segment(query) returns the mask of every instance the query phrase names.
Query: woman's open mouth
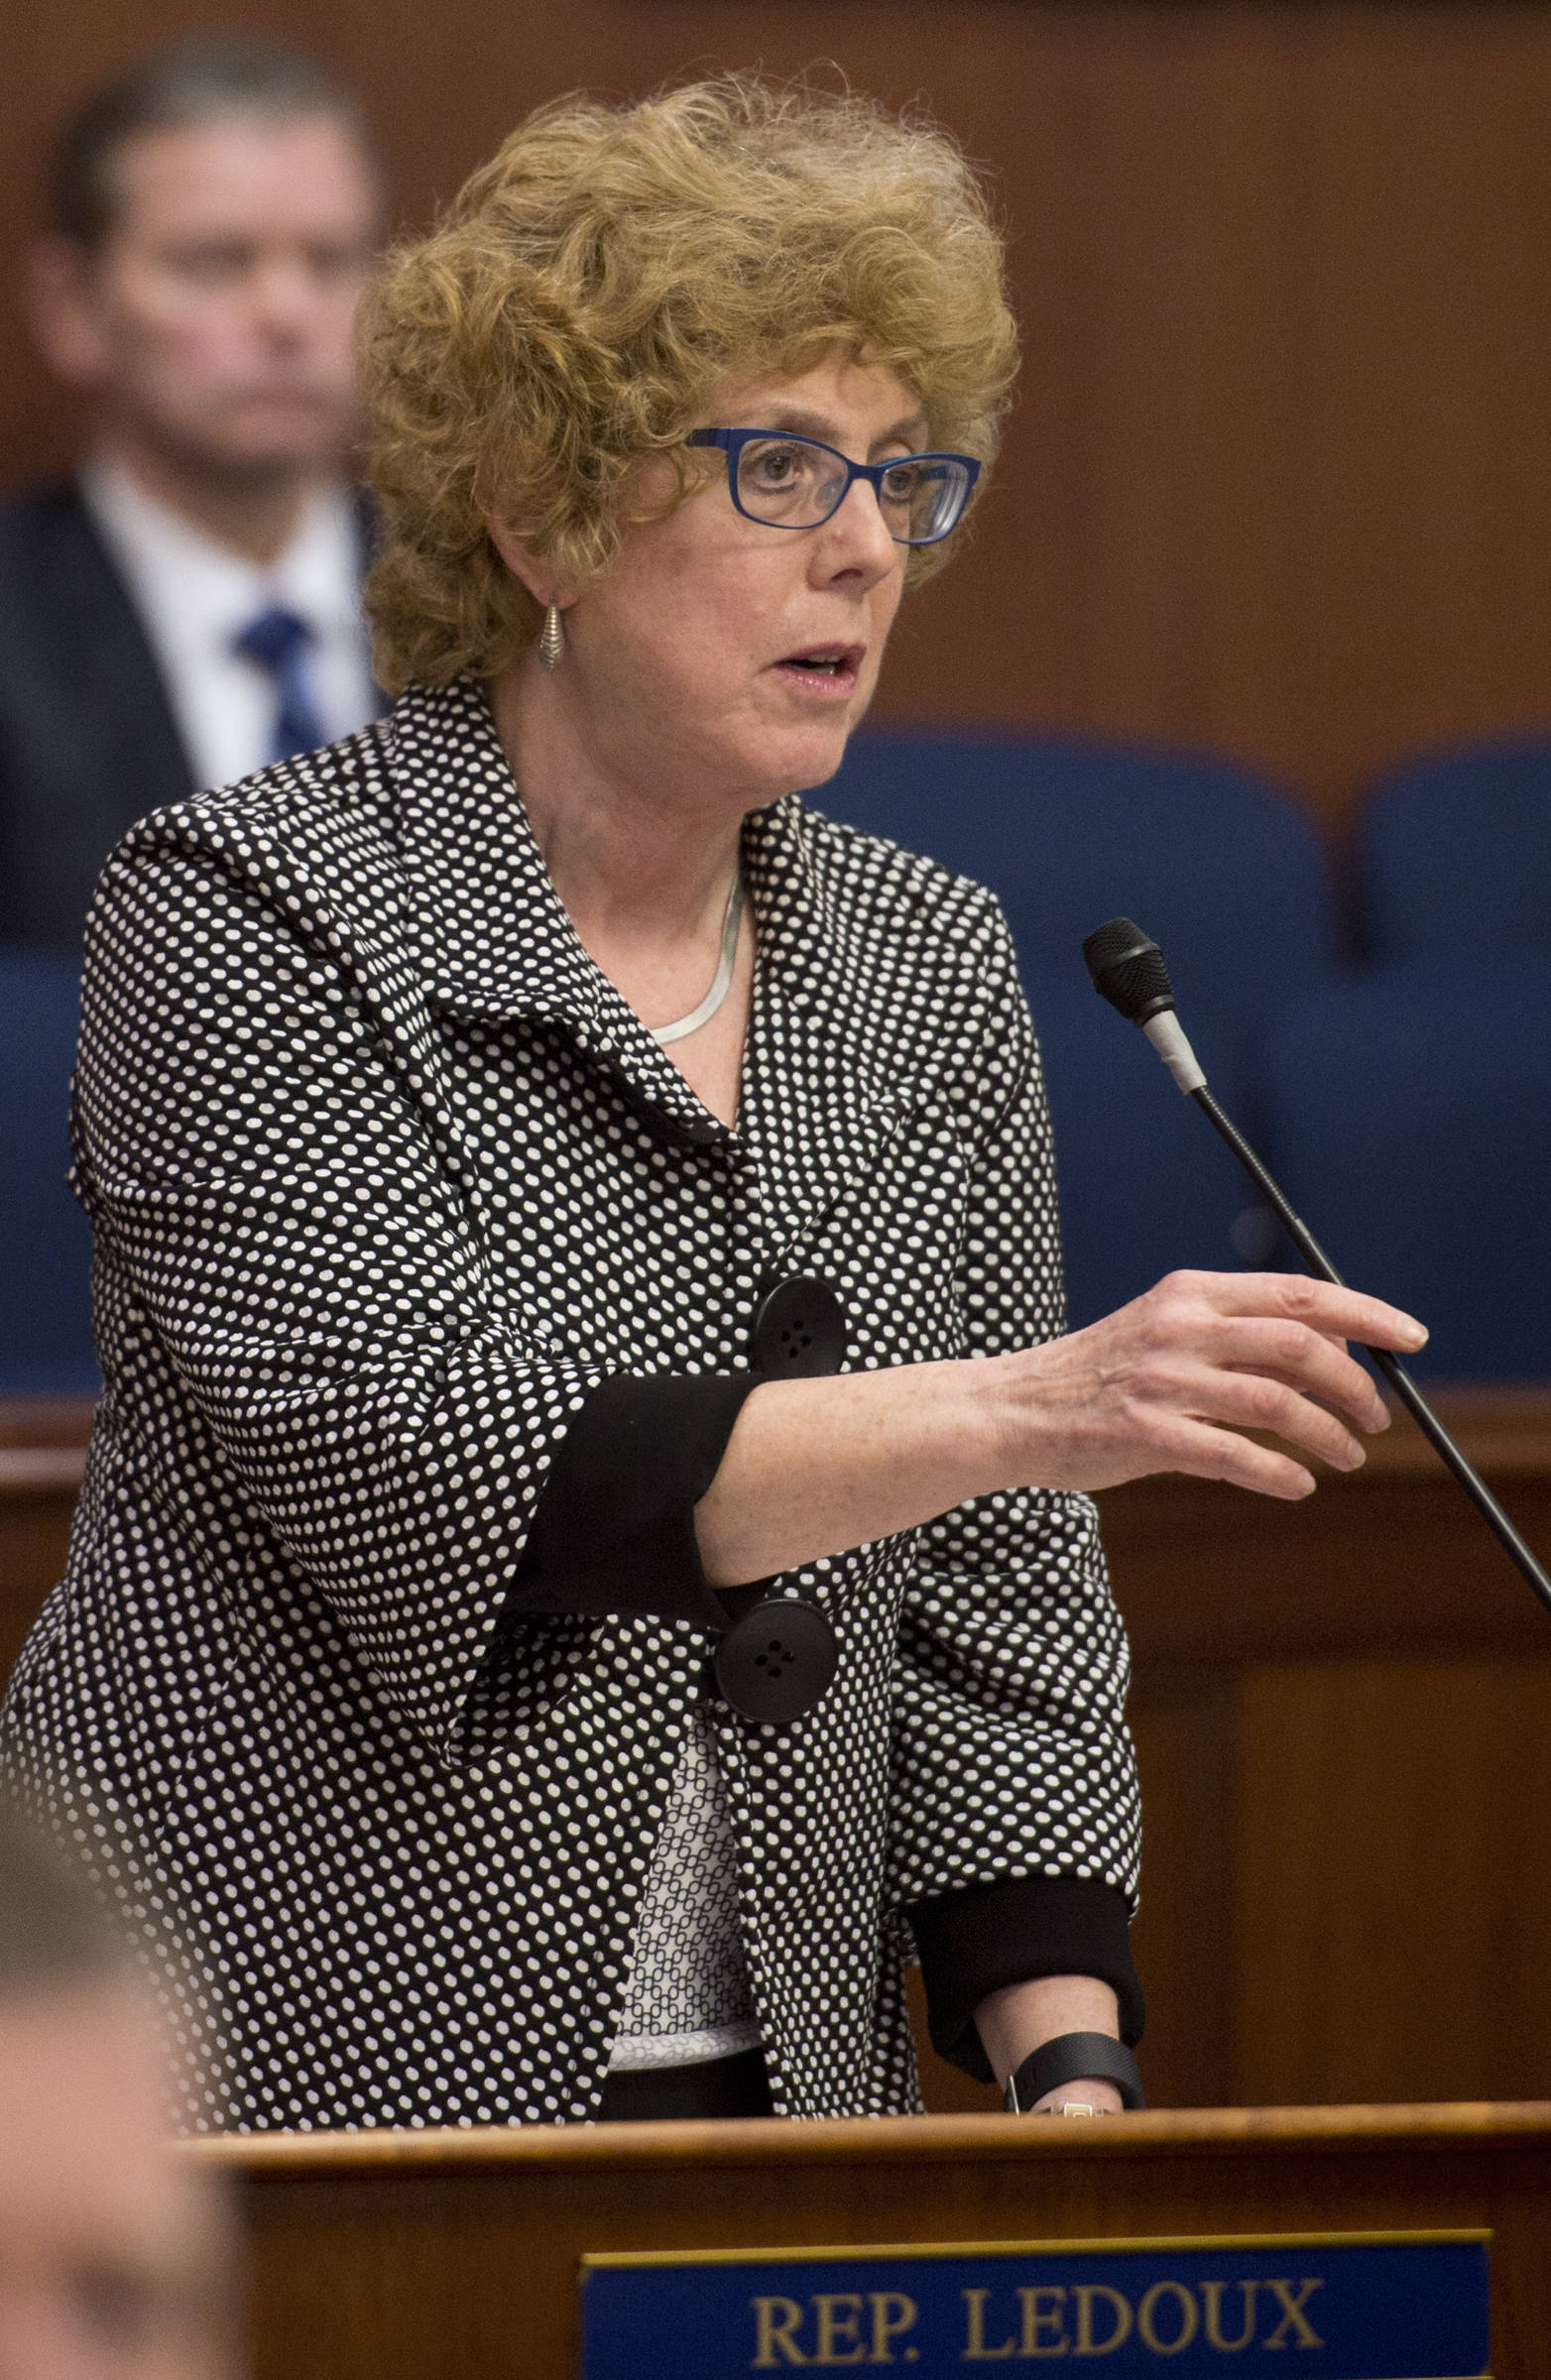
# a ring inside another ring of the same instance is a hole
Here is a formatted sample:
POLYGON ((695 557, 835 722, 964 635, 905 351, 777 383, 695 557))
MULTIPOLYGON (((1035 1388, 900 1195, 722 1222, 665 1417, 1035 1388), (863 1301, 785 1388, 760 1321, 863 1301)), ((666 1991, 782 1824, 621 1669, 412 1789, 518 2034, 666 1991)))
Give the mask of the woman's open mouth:
POLYGON ((773 665, 776 673, 811 697, 844 697, 855 689, 865 652, 865 647, 834 644, 824 644, 802 649, 773 665))

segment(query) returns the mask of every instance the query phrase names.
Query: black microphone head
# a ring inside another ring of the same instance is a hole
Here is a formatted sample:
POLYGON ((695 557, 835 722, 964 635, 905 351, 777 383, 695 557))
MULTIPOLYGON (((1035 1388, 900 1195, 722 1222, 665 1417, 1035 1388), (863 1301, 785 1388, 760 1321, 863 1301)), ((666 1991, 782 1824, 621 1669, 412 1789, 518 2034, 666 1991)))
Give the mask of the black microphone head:
POLYGON ((1131 919, 1117 916, 1085 937, 1082 948, 1094 988, 1125 1017, 1140 1027, 1157 1014, 1174 1009, 1175 1003, 1165 961, 1158 946, 1131 919))

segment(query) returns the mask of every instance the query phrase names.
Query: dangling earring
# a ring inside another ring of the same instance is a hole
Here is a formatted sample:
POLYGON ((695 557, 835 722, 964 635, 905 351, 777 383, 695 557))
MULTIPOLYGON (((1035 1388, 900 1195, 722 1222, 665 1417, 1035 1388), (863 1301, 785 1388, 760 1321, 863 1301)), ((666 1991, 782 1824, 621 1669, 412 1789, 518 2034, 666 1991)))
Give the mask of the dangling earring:
POLYGON ((551 601, 546 610, 544 623, 538 646, 538 656, 543 667, 551 671, 559 665, 564 655, 565 642, 560 611, 557 605, 551 601))

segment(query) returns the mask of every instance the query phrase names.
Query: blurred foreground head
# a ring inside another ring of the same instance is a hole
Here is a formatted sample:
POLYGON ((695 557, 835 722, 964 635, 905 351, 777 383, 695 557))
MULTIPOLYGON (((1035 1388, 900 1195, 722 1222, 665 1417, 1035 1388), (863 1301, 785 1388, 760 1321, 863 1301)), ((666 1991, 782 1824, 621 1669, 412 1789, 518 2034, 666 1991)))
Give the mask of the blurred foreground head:
POLYGON ((311 60, 254 34, 210 33, 186 36, 136 60, 89 95, 59 136, 49 174, 49 229, 34 253, 34 325, 47 362, 95 407, 97 433, 155 480, 158 470, 258 484, 336 468, 355 428, 352 317, 381 228, 383 178, 358 99, 311 60))
POLYGON ((128 1959, 82 1882, 0 1801, 0 2380, 230 2380, 230 2248, 223 2211, 197 2171, 171 2152, 165 2065, 151 2002, 128 1959))

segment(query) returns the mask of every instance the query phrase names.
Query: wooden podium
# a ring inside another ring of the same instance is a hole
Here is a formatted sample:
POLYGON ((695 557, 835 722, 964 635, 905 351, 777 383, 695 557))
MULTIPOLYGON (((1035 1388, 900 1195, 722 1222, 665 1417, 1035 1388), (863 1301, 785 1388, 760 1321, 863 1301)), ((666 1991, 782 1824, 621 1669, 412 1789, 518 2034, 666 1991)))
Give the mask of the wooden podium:
POLYGON ((1494 2380, 1543 2380, 1551 2366, 1551 2103, 1158 2112, 1090 2124, 970 2115, 803 2124, 777 2121, 449 2132, 283 2135, 190 2142, 181 2152, 233 2179, 240 2192, 250 2238, 255 2380, 575 2380, 578 2260, 587 2252, 903 2243, 1491 2229, 1494 2380))

